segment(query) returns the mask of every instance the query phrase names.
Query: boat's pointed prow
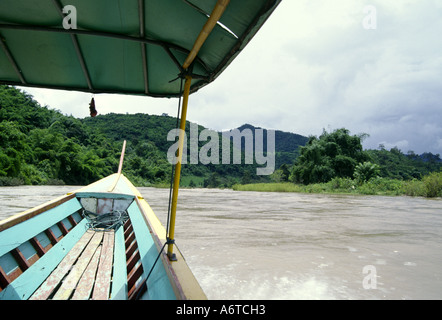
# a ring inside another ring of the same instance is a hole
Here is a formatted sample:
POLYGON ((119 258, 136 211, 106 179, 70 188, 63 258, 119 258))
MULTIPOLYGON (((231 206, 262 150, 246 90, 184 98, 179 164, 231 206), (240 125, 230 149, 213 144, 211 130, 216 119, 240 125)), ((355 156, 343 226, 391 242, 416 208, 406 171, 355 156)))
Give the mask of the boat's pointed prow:
MULTIPOLYGON (((73 90, 96 93, 140 94, 155 97, 183 97, 180 130, 179 160, 176 165, 167 232, 142 195, 122 173, 126 144, 124 140, 117 172, 94 183, 0 223, 0 299, 28 299, 36 292, 36 297, 77 297, 94 298, 89 286, 92 282, 105 284, 104 298, 113 299, 207 299, 175 243, 174 235, 187 109, 189 95, 215 80, 245 47, 282 0, 246 0, 187 1, 177 0, 161 1, 153 0, 114 2, 104 0, 75 1, 74 12, 88 12, 74 17, 80 28, 66 28, 57 24, 63 11, 58 1, 48 1, 46 5, 34 6, 32 10, 23 10, 24 1, 2 0, 0 4, 0 53, 0 84, 73 90), (84 280, 87 290, 82 285, 82 273, 92 275, 105 274, 105 279, 84 280), (116 16, 124 17, 132 23, 122 26, 116 16), (178 78, 185 80, 184 88, 171 79, 178 78), (113 229, 105 238, 100 229, 113 229), (106 6, 105 12, 94 9, 106 6), (64 287, 61 279, 69 279, 64 287), (55 4, 55 10, 46 10, 55 4), (102 259, 104 267, 100 274, 102 259)), ((91 100, 91 117, 97 113, 91 100)))
POLYGON ((165 229, 137 188, 122 173, 116 173, 44 205, 27 211, 0 224, 0 299, 76 299, 80 296, 86 299, 97 299, 96 291, 100 288, 106 288, 100 299, 207 299, 204 293, 178 249, 175 251, 179 261, 171 263, 163 250, 167 241, 165 229), (112 192, 108 192, 110 184, 114 184, 117 175, 119 179, 112 192), (64 284, 62 279, 68 279, 68 283, 64 284), (111 239, 106 240, 109 233, 111 239))

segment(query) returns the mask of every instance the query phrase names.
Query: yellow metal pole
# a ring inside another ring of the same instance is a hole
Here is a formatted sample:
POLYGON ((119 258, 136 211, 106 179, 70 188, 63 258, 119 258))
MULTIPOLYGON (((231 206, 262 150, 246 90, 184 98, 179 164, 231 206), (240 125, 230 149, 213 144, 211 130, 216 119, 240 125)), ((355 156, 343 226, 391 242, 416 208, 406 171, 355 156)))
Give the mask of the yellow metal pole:
POLYGON ((174 260, 173 249, 173 245, 175 225, 178 194, 180 180, 181 164, 183 151, 184 141, 184 136, 186 124, 186 120, 188 101, 192 79, 191 76, 186 76, 185 80, 182 109, 181 112, 180 128, 179 137, 178 160, 175 167, 175 174, 174 178, 172 200, 170 220, 169 231, 168 239, 169 241, 167 252, 168 256, 170 260, 174 260))
POLYGON ((202 46, 224 12, 230 1, 231 0, 218 0, 209 18, 206 22, 196 40, 193 47, 185 61, 183 65, 183 69, 187 69, 191 64, 197 55, 202 46))
MULTIPOLYGON (((188 75, 184 78, 186 79, 184 87, 183 102, 181 116, 179 140, 178 159, 175 169, 170 220, 169 225, 168 245, 167 254, 170 260, 175 260, 173 252, 173 248, 175 224, 178 194, 180 178, 182 155, 186 122, 186 117, 192 77, 188 75)), ((186 70, 190 67, 202 46, 229 4, 230 0, 218 0, 209 18, 197 38, 192 49, 183 64, 183 69, 186 70)))

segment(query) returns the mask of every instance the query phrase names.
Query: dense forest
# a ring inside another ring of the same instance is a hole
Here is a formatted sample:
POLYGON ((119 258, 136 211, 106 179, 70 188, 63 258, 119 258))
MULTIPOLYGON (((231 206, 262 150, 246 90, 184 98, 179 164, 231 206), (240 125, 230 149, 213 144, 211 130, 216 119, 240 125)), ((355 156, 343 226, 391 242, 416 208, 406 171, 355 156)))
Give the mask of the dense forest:
POLYGON ((233 186, 233 190, 275 191, 307 192, 322 193, 343 193, 381 195, 404 195, 434 197, 442 197, 442 162, 439 154, 435 155, 428 153, 417 155, 410 150, 406 156, 396 147, 388 151, 381 144, 378 150, 363 150, 362 141, 368 134, 352 135, 345 127, 331 132, 324 131, 319 137, 311 136, 305 146, 300 147, 299 155, 292 165, 283 164, 273 175, 273 183, 261 184, 237 185, 233 186))
MULTIPOLYGON (((123 142, 127 140, 126 154, 123 169, 124 174, 138 186, 165 186, 169 184, 172 167, 167 158, 168 149, 175 143, 167 139, 168 133, 178 124, 174 117, 143 114, 110 114, 80 119, 65 115, 55 109, 40 105, 29 94, 11 86, 0 86, 0 185, 37 184, 57 184, 84 185, 116 172, 123 142)), ((183 164, 181 186, 196 187, 230 187, 235 184, 262 183, 285 181, 304 184, 329 181, 336 178, 354 178, 356 173, 368 179, 370 175, 402 180, 420 179, 428 173, 441 170, 442 162, 439 155, 428 153, 418 155, 411 151, 406 154, 396 148, 387 150, 381 146, 376 150, 363 150, 361 143, 365 135, 351 135, 347 129, 338 129, 331 133, 325 132, 319 137, 305 137, 292 133, 275 131, 275 172, 271 175, 256 175, 256 169, 261 166, 254 161, 250 165, 245 162, 246 152, 241 144, 241 164, 183 164)), ((249 130, 255 135, 257 127, 247 124, 237 128, 242 132, 249 130)), ((205 147, 206 141, 197 141, 198 152, 205 147)), ((187 150, 190 158, 191 139, 187 139, 187 150)), ((220 140, 226 133, 219 132, 215 134, 220 140)), ((187 137, 191 137, 188 123, 186 131, 187 137)), ((197 126, 199 133, 207 128, 197 126)))
POLYGON ((335 178, 357 178, 368 181, 370 177, 375 176, 386 178, 403 180, 420 179, 431 172, 440 171, 442 167, 442 161, 439 154, 424 153, 420 156, 411 151, 405 155, 396 147, 388 151, 381 145, 378 150, 363 150, 362 141, 368 134, 352 135, 345 127, 331 132, 324 131, 319 137, 311 136, 306 145, 300 148, 300 154, 291 168, 288 178, 295 182, 305 184, 327 182, 335 178))
MULTIPOLYGON (((35 184, 59 184, 84 185, 116 172, 123 142, 127 139, 127 143, 123 173, 138 186, 169 185, 172 167, 167 158, 167 153, 174 141, 167 141, 168 132, 177 127, 177 119, 165 115, 131 114, 110 114, 80 119, 64 115, 60 111, 40 105, 27 93, 10 86, 0 86, 0 185, 35 184)), ((270 176, 256 176, 257 163, 247 164, 243 160, 240 165, 194 164, 183 164, 181 185, 193 187, 229 187, 236 183, 261 182, 270 181, 270 176)), ((276 161, 277 165, 287 162, 293 162, 297 155, 297 148, 309 139, 301 136, 277 131, 276 136, 281 137, 276 144, 276 161)), ((199 140, 197 144, 199 150, 208 142, 199 140)), ((187 142, 188 154, 190 151, 190 138, 187 142)), ((188 121, 186 132, 190 137, 188 121)), ((198 126, 199 133, 206 128, 198 126)), ((216 133, 220 140, 223 133, 216 133)), ((244 151, 240 155, 244 160, 244 151)), ((233 145, 229 151, 233 153, 233 145)), ((254 128, 248 124, 247 128, 254 128)))

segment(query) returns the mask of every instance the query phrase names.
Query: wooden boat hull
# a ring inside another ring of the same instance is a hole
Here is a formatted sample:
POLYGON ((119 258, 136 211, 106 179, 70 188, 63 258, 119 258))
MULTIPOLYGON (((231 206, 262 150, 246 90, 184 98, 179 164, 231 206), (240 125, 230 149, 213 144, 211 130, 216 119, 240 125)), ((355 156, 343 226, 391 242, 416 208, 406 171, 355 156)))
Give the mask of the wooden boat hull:
POLYGON ((205 295, 178 249, 174 250, 178 261, 170 262, 163 249, 166 242, 166 231, 144 198, 126 177, 120 174, 114 174, 95 183, 35 208, 9 218, 0 223, 0 299, 18 300, 33 299, 92 299, 96 300, 111 299, 123 300, 128 299, 206 299, 205 295))

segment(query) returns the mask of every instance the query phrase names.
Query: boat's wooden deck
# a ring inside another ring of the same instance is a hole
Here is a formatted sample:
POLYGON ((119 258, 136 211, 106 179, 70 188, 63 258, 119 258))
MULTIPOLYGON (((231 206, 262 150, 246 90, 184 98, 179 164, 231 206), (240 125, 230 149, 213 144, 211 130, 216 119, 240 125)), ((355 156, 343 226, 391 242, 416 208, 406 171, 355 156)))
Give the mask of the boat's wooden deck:
MULTIPOLYGON (((127 198, 113 202, 111 208, 127 207, 128 218, 123 225, 107 231, 101 230, 91 230, 89 220, 82 217, 83 207, 77 198, 70 196, 59 201, 31 211, 0 224, 0 296, 0 300, 77 299, 105 299, 128 300, 141 298, 147 289, 146 274, 151 269, 158 254, 155 248, 153 239, 136 202, 130 203, 127 198)), ((166 291, 152 290, 153 297, 164 297, 169 295, 171 287, 166 291)), ((100 205, 100 199, 95 199, 96 205, 100 205)))
POLYGON ((113 260, 114 240, 115 233, 113 230, 105 231, 98 231, 88 230, 64 258, 56 268, 39 288, 30 298, 30 300, 42 300, 46 299, 63 300, 71 299, 76 300, 84 300, 88 299, 99 300, 108 300, 110 293, 113 260))

